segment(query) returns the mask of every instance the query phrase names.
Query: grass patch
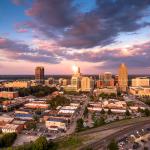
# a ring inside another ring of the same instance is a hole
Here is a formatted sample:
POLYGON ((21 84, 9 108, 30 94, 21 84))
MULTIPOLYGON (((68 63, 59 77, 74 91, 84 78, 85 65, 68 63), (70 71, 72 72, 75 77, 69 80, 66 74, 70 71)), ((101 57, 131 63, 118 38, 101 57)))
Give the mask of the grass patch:
POLYGON ((67 150, 70 149, 72 150, 75 149, 82 144, 82 139, 80 138, 76 135, 69 137, 64 139, 63 141, 59 142, 59 147, 58 145, 59 149, 67 150))

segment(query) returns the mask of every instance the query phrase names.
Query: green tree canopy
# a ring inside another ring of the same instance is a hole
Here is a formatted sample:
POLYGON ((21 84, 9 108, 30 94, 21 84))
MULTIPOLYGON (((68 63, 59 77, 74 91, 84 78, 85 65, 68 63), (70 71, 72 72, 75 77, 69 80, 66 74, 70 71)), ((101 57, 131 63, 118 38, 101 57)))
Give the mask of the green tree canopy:
POLYGON ((0 147, 2 148, 3 147, 7 147, 11 146, 17 137, 17 134, 15 133, 5 133, 7 134, 3 134, 0 138, 0 147))
POLYGON ((119 150, 118 146, 115 140, 112 140, 108 146, 108 150, 119 150))
POLYGON ((77 120, 77 124, 76 127, 77 131, 79 131, 83 130, 84 126, 83 125, 84 122, 82 118, 81 118, 77 120))

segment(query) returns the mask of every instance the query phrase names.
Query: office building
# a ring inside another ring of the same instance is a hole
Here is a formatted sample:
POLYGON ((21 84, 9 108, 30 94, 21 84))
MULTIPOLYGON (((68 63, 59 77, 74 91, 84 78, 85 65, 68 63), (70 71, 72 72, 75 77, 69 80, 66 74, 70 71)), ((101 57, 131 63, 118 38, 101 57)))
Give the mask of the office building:
POLYGON ((81 76, 80 69, 78 66, 74 65, 72 68, 73 72, 73 76, 80 77, 81 76))
POLYGON ((76 76, 72 76, 71 81, 71 86, 75 88, 76 88, 77 91, 81 86, 81 81, 80 77, 76 76))
POLYGON ((37 68, 36 66, 35 73, 35 80, 40 83, 43 83, 44 81, 44 67, 38 66, 37 68))
POLYGON ((150 79, 146 77, 138 77, 133 79, 132 80, 132 87, 149 87, 150 85, 150 79))
POLYGON ((104 74, 100 74, 99 77, 99 79, 100 80, 96 81, 97 88, 102 88, 113 87, 114 85, 114 79, 112 77, 112 73, 110 72, 105 72, 104 74))
POLYGON ((92 77, 82 77, 81 82, 81 90, 87 92, 85 91, 89 92, 94 89, 94 79, 93 81, 92 77))
POLYGON ((11 82, 6 82, 4 83, 4 87, 9 88, 29 88, 31 86, 31 82, 29 81, 13 81, 11 82))
POLYGON ((126 65, 125 64, 121 64, 119 68, 119 72, 118 76, 119 74, 118 78, 118 82, 119 90, 123 92, 126 92, 128 87, 128 70, 126 65))
POLYGON ((118 85, 118 77, 120 76, 116 75, 115 76, 114 83, 117 87, 118 85))

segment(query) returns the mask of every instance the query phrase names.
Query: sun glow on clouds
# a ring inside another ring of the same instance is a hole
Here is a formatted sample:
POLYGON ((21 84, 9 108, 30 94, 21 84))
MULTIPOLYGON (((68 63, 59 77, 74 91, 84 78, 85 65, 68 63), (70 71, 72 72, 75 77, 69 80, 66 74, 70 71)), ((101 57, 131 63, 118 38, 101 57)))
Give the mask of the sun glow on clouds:
POLYGON ((132 55, 131 51, 130 53, 128 49, 124 48, 122 51, 122 55, 125 56, 131 56, 132 55))

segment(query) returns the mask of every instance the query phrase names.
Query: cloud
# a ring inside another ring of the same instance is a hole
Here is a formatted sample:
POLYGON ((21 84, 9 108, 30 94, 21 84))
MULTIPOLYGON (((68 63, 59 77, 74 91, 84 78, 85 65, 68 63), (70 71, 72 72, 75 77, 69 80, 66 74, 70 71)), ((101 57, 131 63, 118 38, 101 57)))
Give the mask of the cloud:
POLYGON ((75 52, 72 54, 66 54, 65 58, 66 57, 68 59, 80 61, 87 62, 95 63, 95 66, 100 69, 114 69, 118 67, 121 63, 125 63, 131 68, 146 68, 150 67, 150 42, 146 42, 148 43, 138 44, 140 45, 134 45, 125 49, 125 52, 123 48, 112 49, 100 48, 96 51, 95 52, 91 50, 92 51, 86 51, 79 53, 80 52, 75 52), (102 63, 102 65, 98 66, 99 63, 102 63))
POLYGON ((13 60, 22 60, 36 62, 40 62, 54 64, 60 63, 61 59, 62 58, 57 58, 57 55, 55 53, 42 49, 34 49, 30 47, 28 47, 30 46, 19 41, 15 41, 8 39, 0 37, 0 50, 1 54, 2 54, 7 58, 13 60))
POLYGON ((18 29, 17 32, 20 33, 24 33, 28 32, 28 30, 26 29, 21 28, 23 29, 18 29))
POLYGON ((37 0, 33 3, 32 7, 26 10, 26 14, 34 18, 36 25, 32 28, 35 28, 41 32, 48 38, 53 38, 57 41, 60 46, 67 47, 78 48, 76 49, 85 48, 89 48, 97 46, 104 46, 115 42, 118 35, 122 32, 133 32, 150 24, 146 22, 139 22, 143 17, 147 15, 146 11, 150 5, 150 0, 141 1, 135 0, 97 0, 95 9, 93 9, 89 12, 84 13, 79 10, 78 6, 73 6, 73 0, 58 0, 37 0))
POLYGON ((28 9, 26 12, 26 14, 30 16, 34 16, 38 21, 47 25, 60 28, 66 27, 72 25, 73 22, 75 22, 74 17, 75 8, 72 5, 71 0, 62 0, 60 3, 60 0, 38 0, 33 4, 32 8, 28 9))
POLYGON ((99 47, 92 49, 84 50, 86 49, 76 51, 73 49, 59 47, 54 41, 48 40, 44 40, 36 39, 32 41, 32 47, 31 47, 27 44, 23 43, 19 41, 15 41, 8 39, 0 37, 0 50, 1 56, 14 61, 18 60, 22 60, 32 62, 40 62, 48 64, 58 64, 62 62, 64 60, 82 62, 87 62, 93 64, 96 68, 101 69, 115 69, 122 63, 126 63, 129 68, 146 68, 150 67, 150 42, 135 45, 125 48, 103 48, 99 47), (98 65, 101 64, 100 66, 98 65))

